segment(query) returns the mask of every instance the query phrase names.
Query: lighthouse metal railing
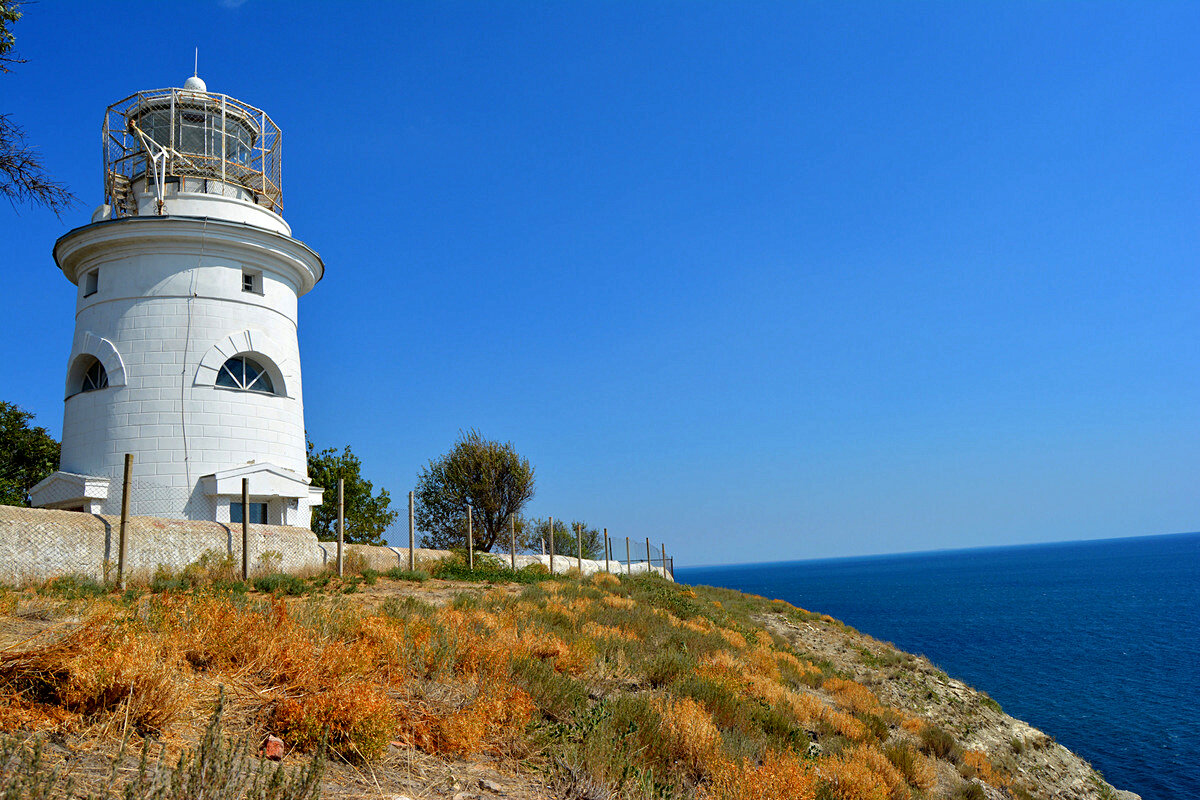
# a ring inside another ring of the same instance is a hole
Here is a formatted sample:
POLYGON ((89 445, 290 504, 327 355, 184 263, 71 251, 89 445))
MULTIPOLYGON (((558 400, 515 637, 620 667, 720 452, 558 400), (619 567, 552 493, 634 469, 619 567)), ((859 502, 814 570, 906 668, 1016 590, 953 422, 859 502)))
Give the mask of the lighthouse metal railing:
POLYGON ((172 88, 138 92, 110 106, 105 113, 102 136, 106 199, 118 217, 137 214, 137 205, 129 200, 135 181, 148 180, 145 190, 163 192, 163 183, 179 183, 180 190, 241 197, 278 213, 282 209, 281 166, 281 131, 264 111, 222 94, 172 88), (154 155, 165 157, 165 163, 155 175, 154 155))

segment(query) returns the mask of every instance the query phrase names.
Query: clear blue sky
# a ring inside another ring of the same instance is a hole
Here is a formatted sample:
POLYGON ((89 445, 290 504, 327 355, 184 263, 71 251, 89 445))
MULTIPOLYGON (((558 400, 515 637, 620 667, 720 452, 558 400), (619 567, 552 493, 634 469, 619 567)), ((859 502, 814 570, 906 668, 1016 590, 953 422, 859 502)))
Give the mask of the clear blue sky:
POLYGON ((1200 71, 1200 5, 1192 3, 453 3, 44 3, 30 4, 15 31, 25 63, 0 80, 0 110, 12 114, 85 204, 61 221, 41 210, 0 208, 3 314, 0 324, 0 398, 23 405, 57 436, 61 428, 63 372, 73 325, 74 290, 52 264, 51 244, 102 201, 99 131, 104 107, 137 90, 182 85, 197 44, 207 86, 268 110, 284 130, 284 209, 296 235, 323 254, 327 278, 300 303, 307 428, 318 445, 352 444, 371 479, 402 500, 423 464, 449 448, 462 428, 512 442, 537 466, 535 514, 582 518, 617 535, 665 541, 681 564, 727 563, 1174 532, 1200 529, 1200 71))

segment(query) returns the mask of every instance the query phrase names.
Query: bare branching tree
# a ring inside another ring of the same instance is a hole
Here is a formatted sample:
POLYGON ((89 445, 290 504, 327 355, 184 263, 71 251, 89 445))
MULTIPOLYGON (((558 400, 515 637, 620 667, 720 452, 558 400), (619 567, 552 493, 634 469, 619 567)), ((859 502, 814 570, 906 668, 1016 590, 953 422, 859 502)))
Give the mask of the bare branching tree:
MULTIPOLYGON (((6 198, 15 207, 18 203, 44 206, 58 215, 77 203, 77 198, 62 184, 49 177, 43 165, 40 153, 26 142, 24 130, 6 114, 0 114, 0 195, 6 198)), ((11 65, 25 62, 11 53, 16 39, 11 31, 11 25, 21 18, 21 3, 0 0, 0 74, 9 73, 11 65)))

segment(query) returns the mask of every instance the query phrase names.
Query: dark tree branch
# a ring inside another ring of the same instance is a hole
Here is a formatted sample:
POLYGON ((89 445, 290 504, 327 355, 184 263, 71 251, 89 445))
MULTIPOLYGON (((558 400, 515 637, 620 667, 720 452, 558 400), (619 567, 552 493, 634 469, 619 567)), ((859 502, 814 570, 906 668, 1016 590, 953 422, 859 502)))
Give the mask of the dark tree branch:
POLYGON ((0 193, 15 207, 17 203, 41 205, 59 215, 78 203, 78 199, 62 184, 53 180, 47 175, 39 153, 26 143, 24 130, 10 119, 8 115, 0 114, 0 193))

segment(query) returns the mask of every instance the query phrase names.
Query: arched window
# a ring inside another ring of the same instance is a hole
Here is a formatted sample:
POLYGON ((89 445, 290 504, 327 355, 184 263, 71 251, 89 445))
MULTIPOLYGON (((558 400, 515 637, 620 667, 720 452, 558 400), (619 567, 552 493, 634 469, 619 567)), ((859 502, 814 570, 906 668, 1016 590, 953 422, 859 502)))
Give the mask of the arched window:
POLYGON ((216 381, 216 385, 235 389, 274 394, 275 390, 269 375, 263 367, 252 359, 242 356, 237 356, 227 360, 219 371, 216 381))
POLYGON ((97 359, 93 359, 92 363, 84 373, 79 392, 86 392, 107 388, 109 384, 107 374, 101 362, 97 359))

